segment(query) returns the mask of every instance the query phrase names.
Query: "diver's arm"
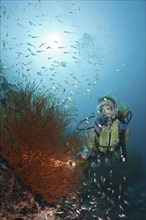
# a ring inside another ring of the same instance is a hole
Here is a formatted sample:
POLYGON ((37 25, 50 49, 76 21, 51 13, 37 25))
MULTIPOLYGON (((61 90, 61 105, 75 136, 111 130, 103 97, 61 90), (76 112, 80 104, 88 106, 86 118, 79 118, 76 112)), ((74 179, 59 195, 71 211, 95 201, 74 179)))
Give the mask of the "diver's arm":
POLYGON ((95 149, 94 150, 95 146, 95 133, 94 129, 90 129, 92 130, 89 130, 89 136, 87 142, 88 147, 90 151, 90 154, 92 154, 92 153, 95 149))
POLYGON ((121 149, 121 161, 123 162, 127 161, 127 154, 126 149, 125 134, 125 130, 121 130, 120 135, 120 140, 119 144, 121 149))
POLYGON ((123 162, 127 161, 127 157, 126 146, 126 134, 125 136, 127 128, 127 124, 123 118, 122 120, 118 121, 120 122, 119 127, 120 130, 119 135, 119 145, 121 152, 121 162, 123 162))
POLYGON ((82 150, 79 154, 80 154, 82 158, 87 159, 88 158, 89 160, 91 156, 93 151, 94 151, 94 138, 95 132, 94 134, 94 129, 90 129, 88 132, 88 136, 87 134, 88 137, 86 141, 86 143, 87 144, 83 145, 82 150))

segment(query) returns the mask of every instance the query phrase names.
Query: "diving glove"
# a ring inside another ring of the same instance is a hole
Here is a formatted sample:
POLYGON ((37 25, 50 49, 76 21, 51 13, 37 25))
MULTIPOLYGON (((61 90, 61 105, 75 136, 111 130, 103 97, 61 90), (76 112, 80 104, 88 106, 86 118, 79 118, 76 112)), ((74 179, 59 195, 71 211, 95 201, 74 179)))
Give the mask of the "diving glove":
POLYGON ((83 147, 83 149, 81 153, 81 157, 85 159, 87 159, 89 156, 90 152, 88 146, 84 145, 83 145, 82 149, 83 147))

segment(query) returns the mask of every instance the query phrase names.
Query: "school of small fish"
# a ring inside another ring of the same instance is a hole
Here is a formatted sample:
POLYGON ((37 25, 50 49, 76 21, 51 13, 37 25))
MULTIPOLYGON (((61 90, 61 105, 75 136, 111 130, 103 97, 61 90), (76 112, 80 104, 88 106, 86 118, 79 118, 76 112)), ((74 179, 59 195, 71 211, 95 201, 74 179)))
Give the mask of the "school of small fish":
MULTIPOLYGON (((65 86, 66 90, 62 99, 68 100, 68 103, 64 106, 67 108, 72 107, 76 107, 78 108, 74 100, 78 97, 82 105, 89 101, 90 102, 97 101, 97 94, 100 83, 100 73, 104 68, 103 55, 95 36, 89 33, 82 33, 80 36, 76 37, 79 27, 78 20, 73 19, 77 16, 82 16, 82 10, 80 6, 77 2, 67 4, 67 11, 61 10, 60 14, 56 14, 50 15, 51 7, 60 7, 60 3, 56 1, 57 2, 51 4, 44 1, 34 1, 23 1, 23 4, 17 3, 10 1, 7 2, 1 1, 1 37, 1 55, 0 74, 5 75, 17 85, 22 85, 30 82, 36 79, 37 82, 42 84, 43 87, 56 88, 54 91, 60 93, 65 86), (59 30, 56 34, 52 34, 52 25, 54 22, 59 30), (69 21, 71 25, 67 25, 66 16, 69 21), (72 88, 71 93, 67 93, 68 89, 72 88), (85 96, 87 101, 85 103, 85 96)), ((122 62, 120 67, 113 68, 113 72, 115 71, 119 73, 123 71, 123 68, 129 67, 127 63, 122 62)), ((103 26, 97 22, 96 25, 97 33, 103 26)), ((111 46, 111 49, 117 53, 118 49, 111 46)), ((105 76, 108 80, 111 75, 105 76)))

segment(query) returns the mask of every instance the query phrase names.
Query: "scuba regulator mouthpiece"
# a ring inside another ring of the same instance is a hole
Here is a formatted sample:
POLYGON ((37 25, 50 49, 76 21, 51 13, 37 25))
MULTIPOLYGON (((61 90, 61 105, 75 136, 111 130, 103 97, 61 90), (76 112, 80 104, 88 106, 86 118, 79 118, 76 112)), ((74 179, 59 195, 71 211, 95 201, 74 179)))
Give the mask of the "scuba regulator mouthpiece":
POLYGON ((107 124, 108 126, 112 126, 112 122, 113 124, 112 119, 111 117, 107 117, 107 124))
POLYGON ((112 126, 113 122, 112 117, 108 116, 104 118, 104 122, 108 127, 112 126))

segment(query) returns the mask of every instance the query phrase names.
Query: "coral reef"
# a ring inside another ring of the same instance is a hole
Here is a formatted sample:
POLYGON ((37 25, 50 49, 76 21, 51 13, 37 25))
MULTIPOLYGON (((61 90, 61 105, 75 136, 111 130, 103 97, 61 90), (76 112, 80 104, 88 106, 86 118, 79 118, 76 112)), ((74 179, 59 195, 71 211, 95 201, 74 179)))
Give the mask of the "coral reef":
POLYGON ((67 129, 71 119, 70 118, 71 112, 64 109, 57 99, 48 91, 43 92, 34 84, 28 85, 24 88, 19 88, 15 90, 11 90, 6 97, 7 103, 5 107, 1 109, 1 124, 0 129, 1 151, 2 156, 6 159, 20 176, 25 184, 30 187, 33 193, 41 195, 49 204, 57 203, 63 197, 68 197, 70 193, 74 192, 80 184, 82 177, 81 172, 76 165, 75 157, 76 153, 80 147, 81 142, 77 134, 65 135, 67 129))

